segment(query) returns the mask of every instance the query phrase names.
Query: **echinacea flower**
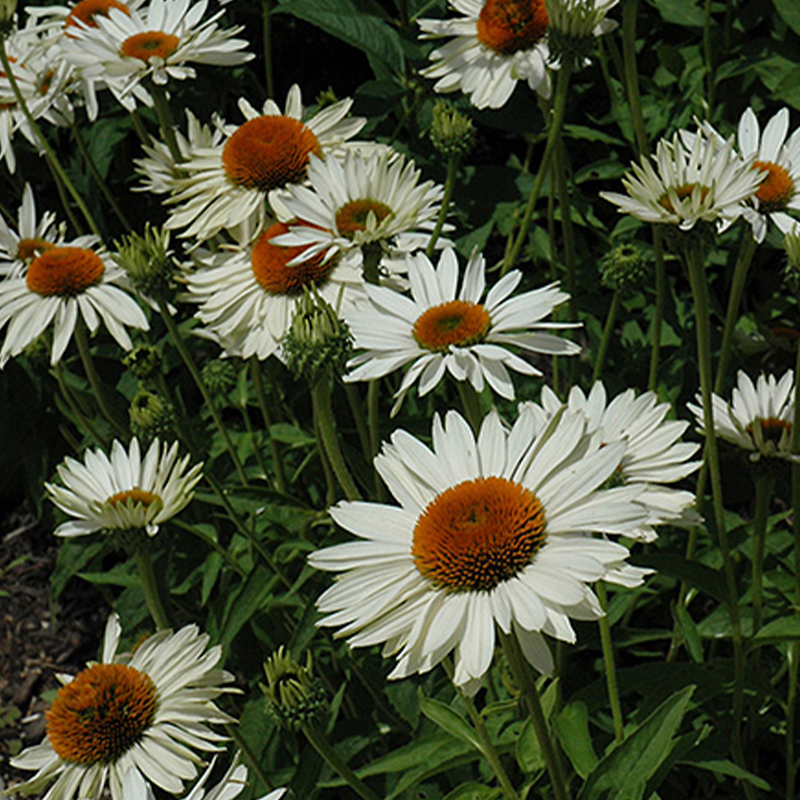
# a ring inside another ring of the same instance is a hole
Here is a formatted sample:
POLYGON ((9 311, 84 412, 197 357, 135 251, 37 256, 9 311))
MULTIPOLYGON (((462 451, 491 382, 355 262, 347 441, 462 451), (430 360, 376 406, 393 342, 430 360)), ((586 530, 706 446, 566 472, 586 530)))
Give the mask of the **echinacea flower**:
POLYGON ((145 83, 145 78, 162 87, 172 80, 184 80, 195 77, 195 70, 189 64, 204 64, 230 66, 241 64, 253 58, 253 54, 240 52, 249 45, 245 40, 233 38, 242 27, 218 30, 217 20, 224 13, 221 9, 203 22, 208 6, 207 0, 153 0, 142 10, 114 6, 104 9, 105 13, 91 15, 91 25, 78 18, 61 41, 65 58, 80 70, 82 79, 89 87, 88 108, 91 119, 96 115, 97 107, 93 98, 95 88, 109 88, 121 104, 129 111, 136 109, 137 101, 149 105, 153 102, 145 83))
MULTIPOLYGON (((790 447, 794 412, 794 372, 790 369, 778 381, 774 375, 760 375, 755 384, 745 372, 739 370, 730 403, 716 394, 712 394, 712 408, 714 432, 716 436, 749 452, 750 461, 759 461, 762 457, 779 458, 800 462, 800 455, 791 453, 790 447)), ((701 396, 698 392, 697 399, 699 405, 689 403, 688 407, 695 415, 701 432, 705 432, 704 413, 701 396)))
POLYGON ((745 202, 753 197, 765 175, 741 159, 733 147, 733 139, 723 141, 713 132, 701 126, 696 133, 678 132, 669 140, 660 140, 654 156, 643 156, 639 164, 634 163, 622 182, 628 194, 601 192, 601 197, 619 206, 619 210, 646 222, 674 225, 686 232, 700 222, 713 223, 722 231, 744 213, 745 202))
POLYGON ((576 638, 569 619, 597 619, 604 614, 588 583, 602 579, 630 586, 640 585, 645 572, 625 564, 628 549, 596 534, 628 535, 639 527, 646 513, 635 501, 641 490, 634 486, 603 490, 599 488, 617 469, 625 447, 620 441, 603 447, 588 434, 585 414, 566 410, 537 433, 534 413, 523 408, 509 431, 494 412, 483 420, 477 439, 466 421, 454 411, 434 420, 432 450, 404 430, 396 431, 375 460, 376 469, 400 505, 365 502, 341 502, 329 510, 334 521, 357 539, 317 551, 308 558, 314 568, 340 573, 335 583, 320 596, 317 606, 324 615, 319 624, 332 627, 354 647, 384 643, 383 654, 398 656, 391 679, 429 670, 452 651, 455 658, 454 682, 472 694, 492 662, 497 630, 516 636, 528 660, 539 670, 549 674, 553 663, 543 633, 573 643, 576 638))
POLYGON ((347 381, 372 380, 410 364, 396 395, 400 400, 417 380, 421 396, 432 390, 448 371, 456 380, 468 380, 476 391, 482 391, 486 383, 503 398, 514 399, 514 389, 508 369, 527 375, 542 375, 541 371, 514 352, 574 355, 581 351, 577 344, 544 331, 576 325, 543 321, 569 296, 553 284, 532 291, 512 295, 522 278, 520 271, 509 272, 486 293, 485 258, 477 252, 472 255, 460 280, 458 262, 454 250, 448 248, 443 251, 436 269, 424 253, 408 257, 408 266, 411 294, 410 298, 387 287, 368 285, 364 287, 370 303, 362 303, 345 316, 354 337, 354 347, 364 350, 350 362, 351 370, 346 377, 347 381))
POLYGON ((78 324, 85 324, 92 334, 99 329, 101 321, 120 346, 127 350, 133 346, 125 326, 145 330, 149 328, 146 316, 134 299, 122 287, 127 284, 123 271, 111 261, 103 250, 96 251, 88 246, 59 245, 42 251, 32 260, 23 274, 15 274, 0 282, 0 330, 7 326, 5 339, 0 350, 0 369, 9 359, 17 356, 52 324, 54 329, 51 356, 52 365, 59 362, 78 324))
POLYGON ((273 100, 267 100, 260 113, 242 98, 238 103, 246 122, 238 126, 219 123, 224 135, 221 141, 192 143, 181 166, 184 177, 176 181, 170 203, 174 206, 166 227, 183 230, 182 236, 208 239, 223 228, 230 229, 248 223, 255 228, 264 217, 264 205, 271 192, 305 180, 310 155, 325 157, 359 132, 367 120, 347 117, 353 100, 341 100, 309 116, 304 110, 299 87, 295 84, 289 89, 284 112, 273 100))
POLYGON ((222 655, 220 646, 209 647, 209 636, 200 633, 196 625, 188 625, 177 631, 162 630, 149 637, 132 653, 117 654, 121 627, 115 614, 107 623, 101 660, 93 663, 61 687, 46 715, 46 740, 23 751, 10 761, 17 769, 37 771, 33 777, 13 789, 23 795, 34 794, 47 800, 68 800, 101 797, 108 786, 113 800, 126 800, 122 784, 129 770, 137 771, 147 781, 174 795, 183 791, 184 782, 197 776, 198 751, 216 751, 224 737, 214 732, 208 725, 234 722, 213 703, 234 677, 217 666, 222 655))
POLYGON ((499 108, 508 101, 518 81, 526 81, 530 88, 545 98, 550 97, 551 85, 547 65, 549 54, 547 45, 548 15, 545 0, 448 0, 449 6, 462 16, 446 20, 426 19, 419 20, 423 38, 456 37, 431 52, 432 65, 420 73, 426 77, 437 79, 434 89, 438 92, 464 91, 476 108, 499 108))
POLYGON ((170 446, 155 439, 142 459, 139 442, 135 437, 127 450, 117 439, 112 443, 110 458, 101 450, 86 450, 82 462, 68 456, 56 469, 62 485, 46 483, 45 487, 53 503, 72 518, 54 530, 57 536, 72 537, 87 535, 99 531, 140 529, 152 537, 159 531, 159 526, 182 510, 192 498, 192 490, 201 477, 202 464, 197 464, 188 469, 189 455, 179 458, 177 441, 170 446))
POLYGON ((194 254, 196 269, 186 275, 185 280, 188 290, 183 299, 200 304, 195 315, 205 326, 197 333, 217 340, 227 355, 263 360, 280 352, 280 343, 288 333, 297 305, 305 290, 312 290, 332 306, 347 305, 363 283, 359 269, 334 257, 324 262, 321 253, 292 267, 288 264, 301 253, 301 248, 279 246, 273 239, 289 229, 282 223, 274 223, 249 244, 232 250, 221 249, 214 253, 198 250, 194 254))
POLYGON ((294 259, 295 263, 322 253, 325 260, 337 254, 362 263, 365 248, 377 248, 381 256, 394 257, 426 246, 438 215, 443 195, 443 188, 430 181, 420 182, 420 171, 412 161, 394 153, 380 152, 366 156, 357 151, 347 151, 342 158, 320 159, 312 155, 308 170, 308 186, 291 186, 281 199, 286 211, 296 222, 289 222, 289 231, 274 240, 277 244, 304 248, 302 254, 294 259))
MULTIPOLYGON (((571 389, 566 402, 568 409, 583 412, 587 418, 587 431, 596 437, 601 446, 620 441, 625 448, 612 482, 623 485, 637 484, 644 488, 636 501, 647 509, 648 517, 632 538, 651 542, 657 537, 653 527, 666 524, 695 525, 699 519, 690 509, 696 498, 692 492, 671 488, 666 485, 682 480, 700 467, 700 461, 692 460, 700 444, 678 441, 689 426, 687 421, 666 419, 670 409, 669 403, 659 403, 655 392, 646 392, 637 396, 632 388, 617 395, 609 402, 604 383, 597 381, 587 395, 577 385, 571 389)), ((534 412, 542 413, 542 426, 561 411, 564 404, 548 386, 543 386, 540 407, 529 403, 534 412)))

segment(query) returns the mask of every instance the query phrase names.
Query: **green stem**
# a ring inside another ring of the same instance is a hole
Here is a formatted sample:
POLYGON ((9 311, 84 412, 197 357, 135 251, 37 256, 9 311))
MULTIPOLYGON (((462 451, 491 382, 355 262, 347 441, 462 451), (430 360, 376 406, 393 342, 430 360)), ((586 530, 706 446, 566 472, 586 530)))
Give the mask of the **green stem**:
POLYGON ((334 473, 348 500, 358 500, 362 498, 351 475, 339 445, 339 441, 331 403, 332 387, 332 376, 322 376, 312 388, 312 400, 314 415, 319 427, 319 431, 324 449, 334 473))
POLYGON ((763 564, 769 512, 774 484, 774 477, 765 471, 757 475, 755 481, 754 545, 754 551, 752 565, 752 594, 753 624, 752 635, 755 636, 761 627, 763 619, 763 564))
POLYGON ((263 49, 267 98, 274 98, 275 92, 274 72, 272 54, 272 0, 263 0, 262 5, 262 21, 263 49))
POLYGON ((342 758, 338 755, 322 732, 315 726, 309 723, 302 727, 303 734, 321 757, 328 763, 331 768, 341 776, 358 796, 365 800, 379 800, 378 796, 365 784, 359 779, 342 758))
POLYGON ((99 377, 91 354, 91 350, 86 333, 84 324, 81 320, 75 327, 74 334, 76 343, 84 369, 98 407, 117 435, 125 438, 128 433, 127 428, 121 423, 108 404, 104 387, 99 377))
POLYGON ((599 625, 607 688, 612 714, 615 740, 620 743, 624 737, 624 719, 621 706, 611 631, 611 626, 607 615, 608 601, 605 585, 601 580, 596 585, 597 593, 601 606, 606 614, 597 621, 599 625))
POLYGON ((370 464, 372 457, 370 437, 364 412, 363 402, 357 386, 352 383, 345 383, 344 386, 346 395, 355 426, 364 459, 370 464))
POLYGON ((250 372, 268 441, 272 458, 275 488, 281 493, 285 493, 287 484, 283 467, 281 448, 271 433, 272 417, 264 390, 263 379, 259 361, 256 357, 252 357, 249 362, 250 366, 250 372))
POLYGON ((160 131, 175 164, 183 163, 184 158, 177 142, 172 115, 164 86, 151 81, 148 87, 154 102, 154 108, 159 124, 160 131))
POLYGON ((62 396, 75 417, 75 423, 78 428, 82 427, 87 431, 98 447, 103 448, 105 443, 87 415, 81 407, 79 402, 69 386, 66 379, 66 371, 60 361, 54 367, 55 374, 62 396))
POLYGON ((322 467, 326 488, 326 497, 325 502, 326 506, 332 506, 336 501, 337 495, 336 480, 331 467, 329 459, 322 444, 322 437, 318 420, 314 417, 313 423, 315 438, 317 442, 317 449, 322 467))
POLYGON ((653 225, 653 235, 655 270, 655 284, 656 294, 652 330, 651 354, 648 381, 648 389, 656 392, 658 384, 658 372, 660 356, 661 337, 667 289, 666 272, 664 257, 662 232, 658 225, 653 225))
POLYGON ((8 79, 16 101, 22 111, 31 130, 39 145, 46 155, 49 165, 56 174, 57 178, 68 191, 83 215, 89 227, 96 236, 101 237, 100 231, 82 198, 69 178, 63 168, 55 153, 33 117, 21 92, 10 64, 5 45, 5 38, 0 35, 0 62, 8 79))
POLYGON ((266 774, 261 768, 259 758, 249 745, 245 737, 242 736, 237 725, 226 725, 225 728, 232 741, 236 744, 236 747, 246 756, 247 764, 267 791, 273 789, 273 784, 267 779, 266 774))
POLYGON ((596 382, 600 377, 607 351, 613 331, 620 303, 620 294, 615 290, 608 312, 600 344, 595 361, 592 379, 592 383, 596 382))
MULTIPOLYGON (((162 600, 151 557, 148 549, 149 541, 139 542, 135 547, 135 558, 141 586, 148 609, 158 630, 170 627, 169 619, 162 600)), ((140 536, 145 536, 144 532, 140 532, 140 536)))
POLYGON ((448 159, 446 177, 443 197, 441 205, 434 228, 425 251, 426 257, 431 258, 435 250, 436 243, 441 233, 450 207, 450 203, 454 189, 460 160, 459 155, 450 155, 448 159))
MULTIPOLYGON (((685 254, 694 301, 700 381, 706 443, 704 453, 711 481, 714 518, 722 555, 728 595, 728 604, 733 637, 735 679, 734 685, 732 754, 739 766, 745 767, 741 741, 741 731, 744 702, 744 684, 745 662, 736 578, 726 528, 721 479, 712 404, 712 367, 710 313, 707 284, 702 254, 697 246, 691 244, 686 247, 685 254)), ((749 794, 748 787, 744 790, 749 794)))
POLYGON ((457 381, 458 391, 465 417, 476 434, 479 432, 484 417, 481 403, 480 396, 468 381, 457 381))
POLYGON ((571 68, 567 60, 558 71, 553 109, 545 147, 534 184, 530 193, 515 241, 503 263, 501 271, 501 276, 507 273, 515 264, 521 250, 527 240, 528 234, 536 204, 550 166, 553 150, 560 134, 565 114, 567 96, 571 75, 571 68))
POLYGON ((103 197, 110 207, 120 223, 129 232, 132 230, 130 225, 115 197, 108 187, 88 149, 80 132, 80 128, 77 124, 73 123, 71 127, 73 137, 92 176, 103 197))
POLYGON ((193 379, 203 398, 205 407, 208 409, 228 451, 241 484, 246 487, 248 483, 244 470, 228 433, 223 423, 215 403, 185 343, 178 327, 164 299, 159 297, 156 301, 158 309, 173 342, 186 367, 193 379))
POLYGON ((706 101, 709 111, 713 109, 714 84, 714 74, 713 51, 711 40, 711 0, 705 0, 704 9, 703 45, 704 63, 706 83, 706 101))
POLYGON ((636 54, 636 24, 638 9, 638 0, 625 0, 623 4, 622 38, 623 38, 622 51, 624 82, 634 130, 634 134, 638 156, 648 153, 648 142, 641 104, 639 85, 639 79, 636 54))
POLYGON ((560 756, 542 707, 537 688, 531 674, 529 665, 521 651, 515 636, 499 633, 501 644, 512 674, 520 690, 522 699, 528 710, 530 719, 540 745, 556 800, 570 800, 570 795, 560 756))
POLYGON ((797 800, 795 792, 797 768, 795 750, 796 727, 798 695, 798 659, 800 659, 800 644, 796 640, 790 644, 788 657, 790 661, 789 668, 789 684, 787 700, 786 747, 786 800, 797 800))
MULTIPOLYGON (((367 401, 367 418, 370 446, 370 450, 367 461, 371 462, 378 453, 380 446, 380 416, 379 401, 380 379, 376 378, 368 382, 367 401)), ((377 470, 373 470, 375 485, 375 499, 382 502, 386 497, 386 487, 377 470)))
POLYGON ((714 391, 718 393, 723 389, 734 330, 739 316, 739 308, 748 272, 758 245, 752 236, 749 227, 743 233, 744 239, 735 265, 728 302, 722 342, 714 387, 714 391))

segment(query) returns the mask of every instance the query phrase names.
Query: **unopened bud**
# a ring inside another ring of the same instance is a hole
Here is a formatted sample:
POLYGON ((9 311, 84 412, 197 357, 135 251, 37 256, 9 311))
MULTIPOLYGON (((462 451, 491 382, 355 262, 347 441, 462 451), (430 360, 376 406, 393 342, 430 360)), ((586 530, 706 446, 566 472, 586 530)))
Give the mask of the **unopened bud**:
POLYGON ((14 21, 17 5, 17 0, 0 0, 0 35, 6 36, 14 29, 14 21))
POLYGON ((171 405, 156 394, 142 389, 134 396, 129 409, 130 427, 133 434, 145 443, 149 444, 154 438, 167 439, 174 438, 175 432, 175 414, 171 405))
POLYGON ((156 296, 166 294, 173 286, 173 275, 175 268, 175 261, 169 248, 169 232, 161 228, 152 227, 148 222, 143 235, 135 233, 128 234, 114 244, 117 251, 115 260, 125 271, 136 289, 145 295, 156 296))
POLYGON ((783 240, 783 245, 787 258, 784 273, 784 280, 788 288, 796 295, 800 290, 800 224, 795 223, 789 232, 786 233, 783 240))
POLYGON ((327 709, 326 691, 321 681, 314 677, 311 652, 307 652, 305 665, 300 666, 282 646, 263 664, 267 683, 259 685, 266 698, 268 711, 280 726, 293 730, 297 730, 319 718, 327 709))
POLYGON ((141 380, 147 380, 159 372, 162 365, 162 359, 158 351, 155 347, 148 345, 141 345, 136 347, 124 356, 123 361, 124 366, 137 378, 141 380))
POLYGON ((641 251, 634 245, 626 243, 616 246, 604 256, 600 262, 601 280, 604 286, 615 291, 623 293, 632 289, 640 288, 649 271, 649 265, 641 251))
POLYGON ((474 145, 475 131, 473 123, 471 119, 457 110, 445 100, 438 100, 434 106, 433 113, 433 122, 430 136, 434 147, 445 156, 461 156, 471 151, 474 145))
POLYGON ((233 387, 237 379, 238 371, 234 363, 226 359, 216 359, 205 364, 202 369, 201 374, 202 381, 209 390, 215 393, 226 393, 233 387))
POLYGON ((596 35, 608 32, 616 27, 616 23, 606 19, 607 12, 620 0, 545 0, 548 18, 547 28, 548 36, 548 45, 552 60, 559 63, 569 62, 573 69, 578 69, 584 64, 594 48, 596 35))

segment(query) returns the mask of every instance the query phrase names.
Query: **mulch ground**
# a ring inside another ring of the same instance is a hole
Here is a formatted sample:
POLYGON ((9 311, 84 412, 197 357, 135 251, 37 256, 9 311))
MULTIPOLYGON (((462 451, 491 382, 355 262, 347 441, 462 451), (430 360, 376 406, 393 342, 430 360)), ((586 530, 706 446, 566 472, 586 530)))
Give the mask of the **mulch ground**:
POLYGON ((72 580, 56 603, 51 602, 50 580, 56 561, 58 542, 23 505, 0 519, 0 790, 33 774, 17 772, 10 767, 7 760, 21 749, 41 741, 45 733, 44 713, 48 704, 44 696, 58 688, 57 673, 75 674, 85 666, 86 661, 96 658, 108 611, 105 604, 92 587, 76 578, 72 580))

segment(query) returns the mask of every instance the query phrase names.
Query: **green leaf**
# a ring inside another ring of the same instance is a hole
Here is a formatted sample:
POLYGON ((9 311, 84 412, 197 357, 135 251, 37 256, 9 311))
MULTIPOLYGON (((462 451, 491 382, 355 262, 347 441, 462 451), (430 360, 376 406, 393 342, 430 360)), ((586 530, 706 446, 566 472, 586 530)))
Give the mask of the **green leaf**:
POLYGON ((442 800, 491 800, 492 798, 499 797, 502 792, 499 788, 491 788, 479 783, 470 782, 461 785, 451 792, 446 795, 442 800))
MULTIPOLYGON (((418 768, 422 764, 428 765, 435 763, 443 769, 446 762, 473 750, 472 745, 466 745, 462 740, 454 741, 453 737, 446 733, 438 733, 433 736, 424 736, 384 756, 357 770, 357 774, 361 778, 389 773, 404 772, 418 768)), ((330 786, 345 785, 340 778, 330 782, 330 786)))
POLYGON ((588 778, 578 800, 643 800, 648 780, 669 755, 676 742, 673 738, 682 721, 696 686, 689 686, 667 698, 644 722, 626 736, 622 742, 603 757, 588 778))
POLYGON ((728 596, 724 578, 721 573, 695 561, 689 561, 677 554, 662 552, 637 555, 632 561, 638 566, 653 568, 658 572, 686 582, 690 585, 722 603, 727 604, 728 596))
POLYGON ((678 763, 687 764, 719 774, 747 781, 757 788, 766 791, 771 791, 771 786, 766 781, 732 762, 724 759, 695 762, 686 761, 678 763))
POLYGON ((587 706, 581 702, 573 702, 564 707, 554 720, 554 727, 562 747, 579 776, 585 780, 598 764, 598 758, 594 749, 589 728, 589 716, 587 706))
POLYGON ((777 12, 786 23, 796 34, 800 35, 800 5, 798 5, 797 0, 772 0, 777 12))
MULTIPOLYGON (((520 767, 524 772, 532 773, 544 768, 545 764, 544 758, 538 738, 530 720, 526 720, 517 740, 515 755, 520 767)), ((552 714, 557 696, 558 680, 553 680, 542 695, 541 700, 545 717, 549 720, 552 714)))
POLYGON ((468 743, 475 747, 479 752, 483 752, 482 745, 475 731, 466 719, 448 705, 436 700, 424 696, 420 690, 419 695, 419 702, 420 710, 424 715, 438 726, 456 738, 468 743))
POLYGON ((673 604, 673 615, 684 638, 689 653, 694 661, 698 663, 702 663, 704 659, 702 643, 701 638, 695 623, 685 606, 680 603, 673 604))
POLYGON ((376 59, 397 73, 402 73, 404 65, 402 42, 397 32, 382 20, 356 7, 352 0, 283 0, 274 11, 288 13, 314 25, 331 35, 364 52, 371 60, 376 59))
POLYGON ((800 617, 793 615, 775 619, 767 624, 758 631, 752 643, 753 647, 763 646, 769 644, 782 641, 800 639, 800 617))
POLYGON ((697 27, 704 27, 704 16, 703 11, 698 5, 696 0, 651 0, 653 4, 658 10, 665 21, 671 23, 682 26, 697 27))
POLYGON ((278 579, 264 567, 258 565, 248 576, 237 592, 230 595, 220 629, 221 633, 220 640, 223 648, 227 648, 241 629, 262 606, 270 595, 278 579))

